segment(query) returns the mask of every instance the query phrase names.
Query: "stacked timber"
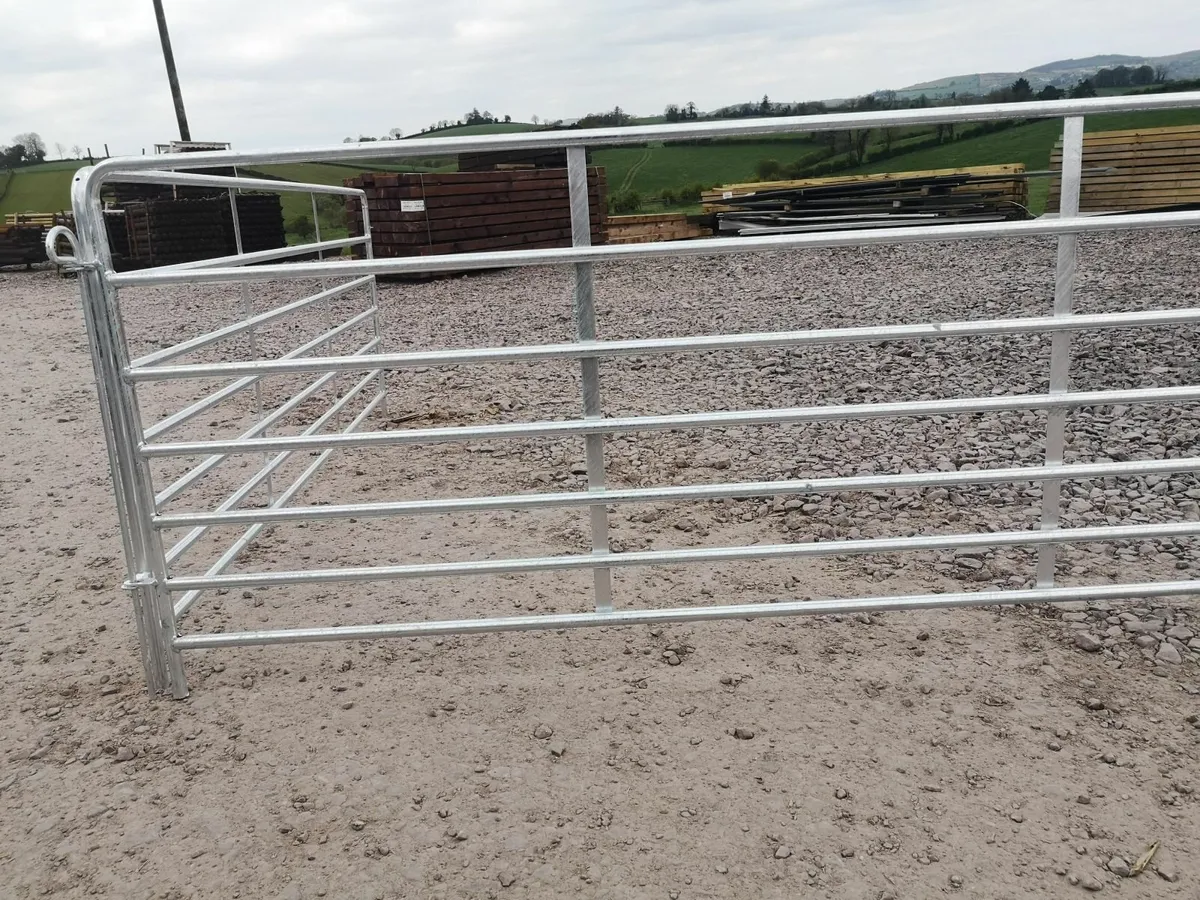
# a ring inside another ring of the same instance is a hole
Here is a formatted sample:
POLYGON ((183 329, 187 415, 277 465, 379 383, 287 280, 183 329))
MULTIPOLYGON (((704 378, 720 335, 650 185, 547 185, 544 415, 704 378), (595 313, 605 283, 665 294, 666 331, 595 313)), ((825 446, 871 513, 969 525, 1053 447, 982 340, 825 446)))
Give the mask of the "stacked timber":
POLYGON ((472 172, 514 169, 541 168, 566 168, 567 162, 565 149, 551 149, 501 151, 472 153, 462 153, 458 155, 458 171, 463 172, 472 172))
MULTIPOLYGON (((1083 145, 1083 174, 1081 184, 1080 211, 1092 213, 1143 210, 1200 204, 1200 125, 1085 133, 1083 145)), ((1060 211, 1061 178, 1057 176, 1052 180, 1047 211, 1060 211)), ((1051 168, 1059 172, 1062 168, 1062 141, 1056 144, 1051 157, 1051 168)))
POLYGON ((128 202, 125 207, 130 257, 140 266, 170 265, 226 255, 225 235, 220 201, 160 199, 128 202))
POLYGON ((31 266, 37 263, 46 262, 45 239, 47 232, 54 226, 74 227, 73 217, 66 213, 44 213, 28 212, 7 214, 0 226, 0 266, 31 266))
POLYGON ((838 176, 791 181, 727 185, 703 193, 704 210, 713 214, 716 229, 741 235, 860 229, 971 222, 990 222, 1027 217, 1028 187, 1024 164, 908 172, 838 176))
POLYGON ((41 225, 31 224, 0 225, 0 266, 30 266, 36 263, 45 262, 47 258, 44 246, 45 229, 41 225))
MULTIPOLYGON (((286 247, 286 236, 281 199, 277 194, 237 194, 237 206, 243 253, 286 247)), ((229 254, 237 252, 231 208, 226 195, 222 202, 222 218, 226 234, 226 246, 229 254)))
POLYGON ((607 243, 612 244, 621 244, 684 240, 712 236, 712 230, 699 222, 697 217, 690 217, 684 213, 668 214, 633 215, 609 217, 607 221, 607 243))
MULTIPOLYGON (((233 255, 237 250, 232 214, 228 194, 223 192, 220 196, 202 199, 179 199, 165 198, 128 202, 124 208, 125 228, 124 244, 128 255, 122 257, 118 252, 122 245, 115 224, 108 227, 114 254, 114 265, 119 269, 169 265, 233 255)), ((281 200, 275 194, 242 194, 237 196, 238 213, 244 253, 286 246, 281 200)))
MULTIPOLYGON (((345 185, 366 191, 375 257, 406 257, 480 251, 564 247, 572 243, 567 171, 563 168, 447 173, 369 173, 347 180, 345 185)), ((592 244, 605 244, 607 192, 603 168, 588 167, 587 174, 592 244)), ((361 213, 358 197, 346 201, 351 236, 362 236, 361 213)))

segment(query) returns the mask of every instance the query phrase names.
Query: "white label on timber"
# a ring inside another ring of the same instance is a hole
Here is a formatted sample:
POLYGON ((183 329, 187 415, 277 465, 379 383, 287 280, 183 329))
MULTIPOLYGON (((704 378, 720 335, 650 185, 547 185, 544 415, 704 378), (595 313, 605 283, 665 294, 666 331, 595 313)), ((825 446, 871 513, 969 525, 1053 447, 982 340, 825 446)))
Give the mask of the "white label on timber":
POLYGON ((722 194, 722 199, 733 199, 733 191, 723 191, 722 194))
POLYGON ((425 200, 401 200, 401 212, 425 212, 425 200))

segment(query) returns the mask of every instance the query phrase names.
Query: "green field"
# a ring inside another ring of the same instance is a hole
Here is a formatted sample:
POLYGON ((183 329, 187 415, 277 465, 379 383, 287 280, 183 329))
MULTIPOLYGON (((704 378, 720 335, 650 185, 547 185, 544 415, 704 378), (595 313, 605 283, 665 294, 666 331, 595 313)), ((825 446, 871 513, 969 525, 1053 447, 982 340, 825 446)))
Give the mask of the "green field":
MULTIPOLYGON (((595 150, 592 161, 606 168, 610 195, 623 190, 635 190, 645 198, 645 211, 662 210, 662 202, 653 202, 662 192, 698 183, 712 185, 754 181, 757 165, 767 158, 786 164, 817 157, 820 149, 811 136, 781 136, 689 145, 655 143, 647 146, 595 150)), ((1048 169, 1051 150, 1061 131, 1061 119, 1025 123, 990 134, 956 140, 871 162, 870 156, 882 150, 878 134, 873 135, 865 165, 844 171, 850 174, 913 171, 1022 162, 1030 172, 1048 169)), ((49 162, 0 174, 0 214, 19 212, 52 212, 68 208, 71 174, 85 163, 73 160, 49 162)), ((304 163, 261 167, 253 171, 289 180, 337 186, 361 171, 453 171, 453 160, 414 160, 415 166, 380 159, 355 163, 304 163)), ((1200 110, 1169 110, 1159 112, 1096 115, 1085 120, 1089 132, 1200 123, 1200 110)), ((439 136, 520 132, 535 128, 526 122, 490 125, 462 126, 435 133, 439 136)), ((312 213, 308 195, 284 194, 285 220, 312 213)), ((1044 209, 1050 179, 1034 178, 1030 186, 1030 208, 1036 214, 1044 209)), ((929 138, 930 131, 909 130, 893 136, 893 148, 929 138)), ((340 228, 330 215, 323 217, 323 236, 334 236, 340 228)), ((696 205, 674 209, 696 210, 696 205)))
MULTIPOLYGON (((1058 119, 1028 123, 988 135, 961 140, 872 163, 853 170, 855 174, 910 171, 1014 163, 1023 163, 1028 171, 1043 171, 1049 169, 1051 150, 1061 135, 1062 122, 1058 119)), ((1096 115, 1085 119, 1086 131, 1104 131, 1200 124, 1200 110, 1181 109, 1139 113, 1123 113, 1096 115)), ((1030 179, 1030 210, 1039 215, 1045 208, 1050 178, 1030 179)))
POLYGON ((24 167, 0 174, 0 215, 28 212, 56 212, 70 208, 70 184, 73 173, 89 163, 82 160, 63 160, 49 162, 34 166, 24 167))
MULTIPOLYGON (((87 162, 76 161, 56 161, 0 173, 0 215, 24 212, 56 212, 70 208, 70 185, 73 174, 87 162)), ((436 171, 434 167, 421 167, 380 160, 372 160, 354 164, 328 163, 303 163, 266 166, 239 172, 248 177, 263 175, 292 181, 328 185, 342 185, 346 179, 366 171, 436 171)), ((285 222, 299 215, 312 216, 309 194, 281 193, 285 222)), ((323 237, 345 236, 345 223, 327 213, 323 218, 323 237)), ((453 164, 449 162, 443 169, 453 170, 453 164)))
MULTIPOLYGON (((644 148, 619 148, 595 151, 593 161, 606 167, 610 194, 631 188, 647 199, 643 211, 659 211, 663 206, 651 199, 666 190, 697 182, 713 185, 756 181, 755 168, 763 159, 775 159, 786 165, 818 150, 809 137, 793 137, 773 139, 754 139, 696 146, 654 145, 644 148)), ((844 170, 848 174, 914 171, 1023 162, 1028 171, 1043 171, 1049 168, 1050 154, 1062 131, 1060 118, 1023 124, 993 133, 956 140, 871 162, 869 157, 883 148, 874 134, 864 166, 844 170)), ((1200 123, 1200 110, 1183 109, 1141 113, 1102 114, 1086 118, 1087 131, 1107 131, 1200 123)), ((1030 185, 1030 208, 1036 214, 1043 212, 1049 187, 1049 178, 1034 178, 1030 185)), ((893 147, 929 138, 932 132, 910 130, 893 138, 893 147)), ((698 211, 698 205, 675 208, 681 211, 698 211)))
POLYGON ((527 132, 535 130, 540 127, 531 123, 515 122, 499 123, 454 126, 429 133, 416 133, 407 136, 403 139, 419 139, 429 137, 449 137, 492 134, 501 134, 527 132))

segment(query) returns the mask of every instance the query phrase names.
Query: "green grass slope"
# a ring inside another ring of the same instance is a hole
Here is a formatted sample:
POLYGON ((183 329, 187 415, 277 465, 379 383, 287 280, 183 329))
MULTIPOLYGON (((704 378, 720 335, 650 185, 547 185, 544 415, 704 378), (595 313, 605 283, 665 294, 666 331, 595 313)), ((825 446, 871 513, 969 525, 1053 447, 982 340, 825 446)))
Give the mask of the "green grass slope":
POLYGON ((74 172, 87 165, 87 161, 63 160, 18 168, 6 173, 0 173, 0 216, 12 213, 35 212, 56 212, 70 208, 70 184, 74 172))
POLYGON ((416 133, 405 137, 415 139, 430 137, 449 137, 494 134, 502 134, 526 132, 535 130, 539 127, 531 123, 515 122, 499 123, 453 126, 430 133, 416 133))
POLYGON ((646 147, 614 148, 594 151, 592 157, 594 164, 605 167, 610 194, 619 190, 634 190, 645 195, 697 182, 710 184, 744 182, 754 179, 755 167, 762 159, 773 158, 789 160, 806 156, 814 152, 813 140, 806 136, 795 136, 784 139, 759 139, 695 145, 674 145, 652 144, 646 147))
MULTIPOLYGON (((1028 123, 991 134, 960 140, 866 164, 851 171, 855 174, 913 171, 1013 163, 1024 163, 1028 171, 1042 171, 1049 168, 1051 152, 1062 131, 1062 119, 1054 119, 1028 123)), ((1119 113, 1097 115, 1085 118, 1085 130, 1090 132, 1200 124, 1200 110, 1181 109, 1139 113, 1119 113)), ((1030 209, 1039 215, 1045 208, 1049 185, 1049 178, 1037 178, 1030 181, 1030 209)))

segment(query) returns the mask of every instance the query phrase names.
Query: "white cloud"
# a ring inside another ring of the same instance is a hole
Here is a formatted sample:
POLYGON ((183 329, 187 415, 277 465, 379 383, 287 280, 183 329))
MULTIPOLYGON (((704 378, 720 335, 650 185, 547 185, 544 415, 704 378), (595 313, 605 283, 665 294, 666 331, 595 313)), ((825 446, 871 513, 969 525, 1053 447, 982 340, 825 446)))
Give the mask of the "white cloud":
MULTIPOLYGON (((474 106, 518 119, 572 117, 614 106, 649 115, 672 101, 709 108, 768 95, 780 101, 841 97, 972 71, 1012 71, 1061 58, 1111 52, 1158 55, 1189 50, 1200 41, 1200 5, 1190 0, 1157 0, 1140 4, 1134 17, 1125 0, 1012 0, 1004 5, 946 0, 448 0, 433 4, 398 3, 393 0, 165 0, 189 121, 197 139, 228 140, 241 148, 331 144, 358 133, 380 133, 396 125, 410 132, 441 118, 456 118, 474 106)), ((0 56, 0 138, 35 129, 52 145, 79 143, 133 154, 175 135, 175 124, 150 4, 142 0, 55 0, 53 17, 37 4, 6 4, 4 51, 0 56)))

